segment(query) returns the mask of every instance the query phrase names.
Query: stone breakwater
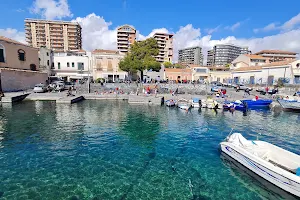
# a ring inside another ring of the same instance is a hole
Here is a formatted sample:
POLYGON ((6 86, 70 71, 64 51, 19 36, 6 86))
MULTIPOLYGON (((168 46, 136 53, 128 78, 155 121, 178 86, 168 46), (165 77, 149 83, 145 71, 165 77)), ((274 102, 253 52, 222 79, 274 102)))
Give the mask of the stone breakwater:
MULTIPOLYGON (((152 90, 153 93, 154 91, 155 84, 139 84, 133 83, 129 84, 121 83, 114 83, 102 84, 104 85, 92 83, 90 85, 90 92, 93 93, 108 93, 115 90, 117 87, 120 92, 127 93, 134 93, 138 92, 141 93, 143 92, 143 88, 145 88, 149 86, 152 90)), ((157 88, 157 92, 160 94, 169 94, 178 89, 178 94, 182 94, 205 95, 210 88, 210 87, 205 85, 179 84, 158 84, 156 88, 157 88)), ((79 85, 76 85, 76 89, 78 93, 83 94, 83 93, 87 93, 88 89, 88 88, 87 84, 83 84, 79 85)))

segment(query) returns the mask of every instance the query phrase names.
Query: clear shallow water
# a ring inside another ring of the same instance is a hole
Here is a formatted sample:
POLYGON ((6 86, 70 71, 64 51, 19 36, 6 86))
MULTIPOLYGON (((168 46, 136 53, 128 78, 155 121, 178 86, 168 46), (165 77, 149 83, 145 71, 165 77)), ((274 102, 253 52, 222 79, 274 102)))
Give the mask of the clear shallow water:
POLYGON ((12 106, 4 105, 0 108, 0 195, 4 199, 133 199, 279 199, 286 196, 281 190, 272 188, 266 183, 258 181, 241 169, 235 164, 227 161, 220 157, 219 144, 228 134, 232 127, 249 139, 255 139, 258 131, 262 134, 259 138, 270 142, 294 152, 300 155, 300 130, 300 113, 274 113, 266 110, 249 112, 246 117, 240 112, 233 113, 208 110, 186 112, 180 110, 154 106, 130 105, 121 101, 85 101, 79 104, 69 105, 61 105, 50 102, 26 102, 12 106))

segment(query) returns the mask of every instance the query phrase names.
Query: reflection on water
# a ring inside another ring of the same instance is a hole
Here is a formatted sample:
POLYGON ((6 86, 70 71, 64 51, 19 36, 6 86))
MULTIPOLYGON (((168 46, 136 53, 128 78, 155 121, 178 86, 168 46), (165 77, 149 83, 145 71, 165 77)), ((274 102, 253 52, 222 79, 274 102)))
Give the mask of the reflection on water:
POLYGON ((55 104, 55 102, 24 102, 10 107, 0 106, 0 193, 6 199, 253 199, 270 198, 265 194, 272 193, 272 199, 281 199, 277 192, 269 191, 269 187, 257 186, 251 177, 233 173, 228 167, 224 166, 219 153, 219 144, 228 134, 233 127, 236 132, 241 132, 246 138, 253 139, 257 138, 257 132, 261 133, 260 139, 268 141, 300 155, 299 141, 299 113, 276 113, 266 110, 252 110, 245 115, 241 112, 227 112, 204 109, 192 109, 188 112, 174 108, 142 105, 130 105, 126 102, 120 101, 85 101, 74 105, 55 104))

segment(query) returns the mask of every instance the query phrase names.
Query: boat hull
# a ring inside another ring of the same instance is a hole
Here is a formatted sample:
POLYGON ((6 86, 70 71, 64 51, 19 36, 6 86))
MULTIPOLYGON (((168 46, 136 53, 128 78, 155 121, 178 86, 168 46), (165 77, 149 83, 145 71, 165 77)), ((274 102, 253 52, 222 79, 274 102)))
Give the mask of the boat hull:
POLYGON ((179 108, 185 110, 187 110, 191 107, 188 105, 178 105, 179 108))
POLYGON ((256 160, 252 158, 243 151, 239 148, 227 142, 222 142, 221 145, 221 150, 226 154, 237 161, 241 164, 261 177, 277 186, 286 191, 298 197, 300 197, 300 183, 285 177, 271 169, 258 163, 259 161, 256 160))
POLYGON ((296 110, 300 111, 300 102, 296 101, 280 100, 278 100, 279 103, 282 107, 284 109, 296 110))
POLYGON ((243 102, 247 105, 248 108, 252 108, 263 107, 268 107, 272 102, 272 100, 268 100, 260 99, 258 100, 240 100, 243 102))

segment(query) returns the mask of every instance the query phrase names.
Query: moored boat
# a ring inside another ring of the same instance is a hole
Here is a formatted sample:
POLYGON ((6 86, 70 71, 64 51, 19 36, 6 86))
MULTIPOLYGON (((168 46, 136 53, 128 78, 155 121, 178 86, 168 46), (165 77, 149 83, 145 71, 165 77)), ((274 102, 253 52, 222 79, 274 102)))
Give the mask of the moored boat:
POLYGON ((248 108, 266 107, 270 107, 269 106, 272 102, 272 100, 268 99, 253 99, 249 100, 241 100, 247 107, 248 108))
POLYGON ((201 106, 201 100, 198 98, 193 98, 191 104, 192 107, 195 108, 200 108, 201 106))
POLYGON ((223 109, 226 110, 237 110, 246 111, 247 109, 246 103, 245 105, 242 101, 239 100, 237 100, 233 102, 225 102, 223 105, 223 109))
POLYGON ((184 99, 179 99, 177 103, 177 105, 180 109, 187 110, 191 107, 191 106, 188 100, 184 99))
POLYGON ((277 186, 286 191, 296 196, 300 197, 300 156, 296 154, 283 149, 267 142, 261 141, 253 141, 245 139, 240 133, 235 133, 227 137, 225 141, 220 143, 221 149, 226 154, 240 163, 258 175, 277 186))
POLYGON ((167 100, 165 102, 166 106, 171 107, 175 106, 176 105, 176 101, 172 99, 167 100))
POLYGON ((294 99, 278 99, 279 104, 281 105, 283 109, 290 110, 295 110, 300 111, 300 99, 292 98, 294 99))

